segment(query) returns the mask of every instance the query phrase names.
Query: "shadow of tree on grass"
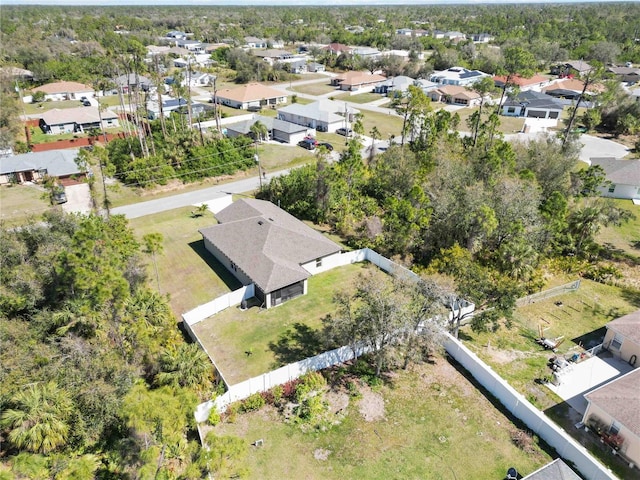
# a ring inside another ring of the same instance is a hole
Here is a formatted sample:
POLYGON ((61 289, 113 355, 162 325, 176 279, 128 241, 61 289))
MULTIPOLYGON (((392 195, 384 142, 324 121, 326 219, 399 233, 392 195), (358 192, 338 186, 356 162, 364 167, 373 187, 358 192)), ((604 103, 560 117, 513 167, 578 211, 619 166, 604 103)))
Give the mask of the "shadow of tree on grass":
POLYGON ((279 366, 294 362, 322 353, 325 349, 322 341, 321 332, 301 323, 297 322, 288 330, 281 334, 277 342, 271 342, 268 347, 274 354, 279 366))

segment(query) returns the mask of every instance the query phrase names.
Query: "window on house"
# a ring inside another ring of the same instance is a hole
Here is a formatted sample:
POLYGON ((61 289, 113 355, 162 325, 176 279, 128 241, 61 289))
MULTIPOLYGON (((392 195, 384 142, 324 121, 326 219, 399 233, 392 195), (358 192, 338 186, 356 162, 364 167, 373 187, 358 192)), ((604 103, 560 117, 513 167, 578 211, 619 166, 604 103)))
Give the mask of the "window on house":
POLYGON ((515 107, 511 106, 513 107, 508 107, 507 112, 508 113, 515 113, 515 107))
POLYGON ((609 433, 613 435, 617 435, 619 433, 621 426, 618 422, 614 421, 613 421, 609 429, 609 433))
POLYGON ((608 189, 609 194, 610 193, 613 193, 615 190, 615 185, 610 185, 608 189))
POLYGON ((316 261, 316 268, 318 268, 322 266, 322 258, 317 258, 316 261))
POLYGON ((623 336, 619 334, 615 334, 614 338, 611 343, 611 348, 615 350, 620 350, 621 346, 623 342, 623 336))

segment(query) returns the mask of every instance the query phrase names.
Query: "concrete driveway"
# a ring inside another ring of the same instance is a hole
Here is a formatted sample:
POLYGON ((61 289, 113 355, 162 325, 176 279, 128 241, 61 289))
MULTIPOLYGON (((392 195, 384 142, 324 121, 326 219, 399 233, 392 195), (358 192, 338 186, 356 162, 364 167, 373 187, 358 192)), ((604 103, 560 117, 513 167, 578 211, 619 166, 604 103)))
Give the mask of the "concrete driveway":
POLYGON ((585 134, 582 134, 579 140, 583 145, 580 155, 580 160, 590 164, 590 158, 607 157, 623 158, 629 153, 629 149, 623 145, 611 140, 600 138, 585 134))
POLYGON ((71 213, 76 213, 87 214, 91 212, 93 206, 91 196, 89 185, 86 183, 81 183, 79 184, 66 186, 65 191, 67 198, 67 202, 61 205, 64 212, 71 213))

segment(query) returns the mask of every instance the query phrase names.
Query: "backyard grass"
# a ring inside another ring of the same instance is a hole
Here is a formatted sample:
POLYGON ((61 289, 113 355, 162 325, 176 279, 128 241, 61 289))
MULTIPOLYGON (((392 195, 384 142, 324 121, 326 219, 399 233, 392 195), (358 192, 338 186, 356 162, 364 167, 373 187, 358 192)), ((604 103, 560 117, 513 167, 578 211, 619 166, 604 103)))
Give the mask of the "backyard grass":
POLYGON ((53 208, 48 200, 43 198, 44 188, 33 185, 4 185, 0 187, 0 219, 5 227, 10 227, 22 224, 31 216, 39 216, 49 209, 53 208))
POLYGON ((364 104, 379 100, 384 97, 382 95, 370 92, 355 95, 351 95, 347 92, 333 96, 335 100, 347 101, 358 104, 364 104))
POLYGON ((615 199, 614 201, 617 207, 627 210, 633 214, 635 218, 619 226, 611 226, 603 228, 596 239, 601 244, 611 249, 637 258, 640 257, 640 207, 636 205, 630 200, 615 199))
MULTIPOLYGON (((139 240, 148 233, 160 233, 163 237, 163 252, 156 254, 159 279, 160 293, 169 294, 172 309, 178 318, 184 313, 223 294, 240 287, 239 282, 205 250, 203 240, 197 229, 214 225, 216 221, 210 212, 200 217, 193 217, 190 213, 194 207, 183 207, 177 209, 129 220, 129 222, 139 240)), ((155 273, 151 256, 146 257, 150 285, 157 289, 155 273)))
POLYGON ((504 478, 507 469, 513 466, 523 474, 531 473, 550 461, 551 457, 533 441, 526 449, 519 449, 511 439, 517 429, 512 420, 500 410, 457 368, 442 358, 438 358, 435 365, 419 365, 393 375, 389 382, 373 391, 360 385, 361 399, 351 397, 343 411, 346 415, 342 422, 327 431, 302 432, 300 427, 282 422, 282 416, 269 407, 250 414, 239 415, 235 423, 223 423, 214 428, 217 434, 239 436, 249 444, 263 438, 262 447, 250 447, 246 462, 250 478, 273 479, 291 478, 306 479, 410 479, 439 480, 504 478), (381 416, 372 416, 371 404, 380 405, 381 416), (363 417, 366 412, 369 422, 363 417))
POLYGON ((331 86, 329 83, 329 78, 327 78, 326 82, 320 82, 302 85, 293 86, 289 90, 299 93, 317 96, 328 94, 328 93, 337 91, 335 86, 331 86))
POLYGON ((340 291, 347 292, 354 288, 358 274, 368 267, 369 263, 358 263, 334 269, 311 277, 308 281, 308 294, 291 300, 275 308, 264 310, 255 306, 243 311, 236 307, 227 309, 194 326, 195 332, 206 350, 212 357, 228 384, 234 384, 282 366, 320 353, 325 350, 321 344, 317 329, 321 328, 321 319, 328 314, 335 312, 335 306, 332 301, 334 294, 340 291))
POLYGON ((548 408, 560 401, 550 390, 537 384, 536 380, 551 375, 551 370, 546 366, 549 359, 554 353, 541 347, 534 340, 539 337, 538 326, 542 327, 545 338, 565 337, 556 354, 566 354, 570 352, 580 352, 600 343, 605 333, 604 326, 610 321, 640 308, 640 293, 583 279, 578 290, 521 307, 516 309, 512 328, 501 327, 497 332, 474 333, 468 327, 464 328, 461 337, 466 344, 514 387, 540 408, 548 408))

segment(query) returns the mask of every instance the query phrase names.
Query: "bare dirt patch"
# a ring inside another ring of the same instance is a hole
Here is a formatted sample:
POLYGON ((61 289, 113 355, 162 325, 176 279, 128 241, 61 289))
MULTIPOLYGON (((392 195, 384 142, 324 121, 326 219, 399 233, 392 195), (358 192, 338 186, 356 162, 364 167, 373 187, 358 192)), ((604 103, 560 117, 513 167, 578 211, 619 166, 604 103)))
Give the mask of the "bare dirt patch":
POLYGON ((346 392, 330 390, 325 394, 325 399, 329 406, 329 411, 334 414, 337 414, 345 411, 349 404, 350 400, 349 396, 346 392))
POLYGON ((371 422, 383 419, 385 415, 384 399, 381 395, 373 391, 367 386, 361 388, 362 397, 359 402, 359 411, 366 422, 371 422))
POLYGON ((330 450, 324 449, 319 448, 314 451, 314 458, 317 460, 324 461, 328 460, 329 455, 332 453, 330 450))

